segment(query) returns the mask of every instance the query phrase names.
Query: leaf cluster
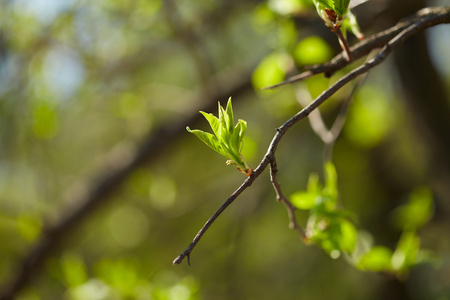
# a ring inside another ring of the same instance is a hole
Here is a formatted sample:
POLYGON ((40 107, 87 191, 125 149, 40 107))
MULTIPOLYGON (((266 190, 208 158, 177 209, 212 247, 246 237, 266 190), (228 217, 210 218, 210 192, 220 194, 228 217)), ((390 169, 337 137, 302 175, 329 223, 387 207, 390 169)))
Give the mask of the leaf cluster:
POLYGON ((351 213, 338 208, 337 174, 334 166, 331 162, 325 163, 325 186, 320 185, 317 174, 311 174, 308 183, 307 190, 294 193, 291 197, 292 204, 299 209, 309 211, 309 215, 306 227, 305 238, 306 243, 313 243, 318 245, 322 248, 333 258, 338 258, 343 253, 351 254, 355 248, 357 237, 357 230, 352 219, 351 213))
POLYGON ((353 265, 360 270, 366 271, 390 273, 400 278, 405 277, 411 268, 421 263, 434 263, 438 260, 435 255, 429 251, 420 249, 420 240, 417 234, 417 230, 426 224, 431 217, 433 208, 432 201, 432 195, 429 189, 422 187, 413 192, 408 203, 401 206, 394 211, 393 218, 394 223, 403 231, 394 251, 384 246, 371 246, 371 239, 356 228, 355 219, 351 212, 338 208, 337 174, 333 164, 329 161, 325 166, 325 186, 320 185, 317 174, 311 174, 308 183, 307 190, 297 192, 291 195, 291 203, 299 209, 309 211, 305 234, 305 242, 318 245, 333 258, 337 258, 343 253, 347 255, 353 265))
POLYGON ((196 136, 208 146, 220 154, 228 158, 227 164, 232 164, 237 166, 238 170, 249 176, 251 175, 252 171, 246 163, 242 154, 243 141, 247 127, 247 121, 239 119, 235 126, 234 124, 234 118, 232 109, 231 96, 225 109, 218 103, 218 110, 219 116, 218 118, 212 114, 201 111, 200 112, 207 120, 212 129, 214 134, 209 133, 201 130, 191 130, 189 127, 185 128, 196 136))

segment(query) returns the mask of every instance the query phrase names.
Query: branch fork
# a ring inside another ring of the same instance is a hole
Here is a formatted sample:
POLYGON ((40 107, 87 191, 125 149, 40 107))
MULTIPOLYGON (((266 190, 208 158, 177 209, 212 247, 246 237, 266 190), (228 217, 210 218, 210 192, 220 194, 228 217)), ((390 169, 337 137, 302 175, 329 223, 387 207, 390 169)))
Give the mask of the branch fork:
MULTIPOLYGON (((194 238, 189 247, 174 259, 173 264, 178 266, 187 257, 190 264, 190 256, 193 250, 201 238, 212 224, 227 207, 245 190, 257 179, 269 164, 271 170, 270 174, 272 184, 276 193, 277 201, 282 203, 287 207, 289 219, 289 227, 297 231, 301 237, 305 237, 303 230, 299 227, 295 217, 295 213, 296 209, 284 195, 277 179, 277 174, 278 170, 275 158, 275 154, 277 147, 285 133, 294 125, 307 117, 316 109, 350 81, 365 73, 385 60, 392 51, 407 39, 421 31, 438 24, 446 23, 450 23, 450 7, 434 7, 432 8, 426 8, 418 12, 414 17, 402 22, 391 28, 377 35, 372 36, 352 47, 352 51, 355 59, 359 58, 367 54, 376 48, 382 48, 375 57, 354 69, 342 77, 310 103, 276 130, 277 131, 272 140, 265 155, 260 163, 250 176, 242 184, 207 221, 194 238)), ((316 66, 312 68, 304 73, 294 76, 279 84, 268 88, 274 88, 282 85, 289 84, 310 77, 320 73, 331 74, 346 66, 349 63, 344 59, 342 54, 341 54, 332 59, 330 63, 316 66)), ((336 125, 340 131, 340 125, 336 125)), ((333 127, 330 132, 334 132, 333 127)))

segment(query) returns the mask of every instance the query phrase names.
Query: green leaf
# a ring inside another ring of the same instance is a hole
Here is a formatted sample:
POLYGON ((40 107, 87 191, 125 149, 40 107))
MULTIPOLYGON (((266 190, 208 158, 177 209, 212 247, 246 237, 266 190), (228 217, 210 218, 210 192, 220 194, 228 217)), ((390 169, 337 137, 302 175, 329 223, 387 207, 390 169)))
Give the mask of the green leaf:
POLYGON ((418 237, 414 231, 404 231, 400 239, 392 257, 391 264, 392 269, 398 273, 401 273, 406 271, 411 267, 415 265, 420 246, 420 241, 418 237))
POLYGON ((326 163, 325 164, 325 190, 326 194, 335 200, 336 200, 338 194, 337 181, 337 173, 334 165, 332 162, 328 162, 326 163))
POLYGON ((241 120, 238 120, 238 124, 235 126, 239 128, 234 129, 237 130, 239 133, 239 147, 238 151, 240 152, 241 151, 243 146, 243 142, 245 135, 247 127, 247 122, 243 120, 239 119, 241 120))
POLYGON ((207 113, 202 111, 200 111, 200 112, 207 120, 211 127, 213 131, 217 138, 220 134, 220 124, 219 119, 212 114, 207 113))
POLYGON ((319 196, 320 198, 320 194, 315 192, 310 192, 300 191, 291 195, 290 199, 293 205, 298 208, 304 210, 309 210, 313 208, 316 204, 316 201, 319 196))
POLYGON ((345 17, 346 13, 347 14, 349 3, 350 5, 350 0, 334 0, 334 9, 338 16, 341 17, 345 17))
POLYGON ((323 9, 324 7, 330 9, 334 9, 334 1, 332 0, 313 0, 314 3, 318 9, 323 9))
POLYGON ((361 31, 355 15, 349 10, 347 13, 347 19, 346 17, 343 23, 343 31, 348 30, 360 40, 362 40, 364 39, 364 35, 361 31))
POLYGON ((290 56, 283 52, 274 52, 263 59, 259 64, 255 70, 252 75, 252 82, 255 89, 259 90, 265 87, 273 85, 278 83, 284 80, 291 61, 290 56))
POLYGON ((307 38, 303 39, 297 44, 293 53, 293 57, 295 61, 298 65, 310 65, 324 63, 331 59, 333 51, 327 42, 317 36, 312 36, 307 38))
POLYGON ((232 108, 231 97, 230 97, 227 103, 226 110, 227 119, 228 123, 227 125, 228 130, 232 133, 234 129, 233 127, 234 125, 234 118, 232 108))
POLYGON ((226 143, 226 140, 228 140, 227 134, 228 132, 227 128, 228 128, 225 115, 226 115, 224 110, 222 106, 220 105, 220 101, 218 105, 219 117, 219 135, 217 136, 220 142, 222 143, 226 143))
POLYGON ((341 228, 341 232, 340 249, 345 252, 351 254, 355 248, 357 239, 357 229, 350 221, 342 219, 340 223, 341 228))
POLYGON ((422 227, 428 222, 432 215, 433 211, 433 200, 432 193, 430 189, 426 187, 420 187, 415 189, 411 195, 408 203, 397 208, 393 213, 394 221, 397 226, 401 229, 405 229, 414 230, 418 229, 422 227))
POLYGON ((218 106, 219 116, 218 118, 211 114, 204 112, 199 112, 207 119, 215 135, 199 130, 192 130, 188 127, 186 127, 187 131, 194 134, 208 146, 220 154, 228 158, 227 164, 233 164, 237 166, 239 170, 249 176, 252 172, 243 158, 241 152, 243 145, 243 141, 247 126, 247 123, 243 120, 239 120, 237 124, 234 127, 234 118, 232 109, 231 98, 229 99, 225 110, 219 103, 218 106))
POLYGON ((240 153, 241 150, 243 145, 243 138, 245 134, 246 128, 246 122, 242 120, 239 120, 234 129, 230 139, 230 143, 231 147, 236 153, 240 153))
POLYGON ((217 137, 212 134, 198 130, 192 130, 188 127, 186 127, 187 131, 188 131, 196 136, 201 140, 208 146, 217 152, 225 156, 228 156, 228 153, 224 151, 224 150, 221 146, 217 138, 217 137))
POLYGON ((322 188, 321 184, 319 182, 319 178, 317 174, 315 173, 311 173, 308 180, 307 189, 308 192, 320 193, 320 192, 322 188))
POLYGON ((355 100, 351 106, 344 130, 349 139, 354 143, 369 148, 374 147, 382 141, 392 130, 398 118, 393 111, 392 106, 393 101, 390 101, 389 97, 385 90, 368 85, 364 85, 356 95, 355 100), (364 131, 360 129, 364 127, 364 131))
POLYGON ((389 271, 390 269, 393 252, 392 250, 386 247, 382 246, 375 246, 362 256, 360 260, 356 265, 358 269, 376 272, 389 271))

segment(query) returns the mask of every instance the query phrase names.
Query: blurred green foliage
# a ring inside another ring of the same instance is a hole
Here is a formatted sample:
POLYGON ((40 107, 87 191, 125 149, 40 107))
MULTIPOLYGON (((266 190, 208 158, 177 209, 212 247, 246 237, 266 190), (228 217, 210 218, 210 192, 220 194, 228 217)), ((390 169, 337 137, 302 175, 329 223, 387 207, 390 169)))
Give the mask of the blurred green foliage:
MULTIPOLYGON (((405 286, 411 294, 424 295, 422 299, 439 299, 448 295, 450 273, 447 259, 435 269, 425 266, 414 268, 406 279, 406 270, 420 262, 434 261, 434 256, 420 248, 434 249, 441 257, 447 257, 450 249, 447 239, 449 206, 434 195, 445 188, 431 178, 427 149, 413 128, 414 121, 399 96, 400 87, 391 63, 372 71, 352 104, 343 135, 336 146, 334 163, 336 172, 329 165, 325 176, 308 176, 323 169, 321 143, 311 131, 306 121, 292 128, 277 149, 279 177, 283 190, 301 210, 298 216, 304 228, 311 226, 311 239, 335 258, 338 250, 344 259, 331 260, 315 247, 305 247, 288 228, 284 207, 274 201, 275 194, 264 174, 219 218, 192 254, 191 265, 171 266, 172 259, 188 245, 195 233, 242 181, 242 177, 223 165, 223 160, 186 133, 158 151, 157 157, 138 167, 97 209, 70 232, 64 234, 61 245, 51 253, 29 285, 17 295, 17 299, 300 299, 379 299, 380 286, 388 286, 392 279, 358 271, 345 261, 358 257, 357 267, 366 270, 404 274, 403 279, 415 283, 405 286), (359 230, 359 226, 373 233, 369 238, 359 230), (358 225, 348 210, 358 215, 358 225), (435 206, 441 217, 432 217, 435 206), (320 230, 324 223, 329 231, 320 230)), ((340 51, 331 45, 335 38, 317 17, 311 1, 290 0, 248 1, 163 1, 155 0, 115 1, 111 0, 25 1, 1 1, 0 45, 0 281, 6 285, 17 273, 22 259, 45 233, 47 226, 55 224, 79 206, 79 201, 102 176, 111 174, 128 161, 142 141, 166 128, 206 125, 180 123, 199 113, 205 103, 211 94, 247 80, 249 88, 232 97, 235 112, 249 123, 242 151, 251 166, 255 166, 263 156, 277 128, 300 109, 291 86, 261 94, 260 88, 279 82, 305 64, 322 62, 340 51)), ((334 80, 317 77, 306 81, 311 94, 315 97, 334 80)), ((337 94, 322 110, 327 122, 346 95, 337 94)))

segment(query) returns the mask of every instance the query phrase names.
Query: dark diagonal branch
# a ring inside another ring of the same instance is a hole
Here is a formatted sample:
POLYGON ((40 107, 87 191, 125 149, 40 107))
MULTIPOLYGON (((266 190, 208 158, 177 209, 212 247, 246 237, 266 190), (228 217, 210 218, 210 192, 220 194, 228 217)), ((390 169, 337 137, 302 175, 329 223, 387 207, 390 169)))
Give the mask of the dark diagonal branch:
MULTIPOLYGON (((172 263, 179 266, 186 257, 190 258, 191 253, 202 237, 208 229, 226 208, 245 190, 257 179, 270 163, 276 170, 275 157, 275 153, 278 146, 285 133, 294 125, 305 118, 345 85, 360 75, 365 73, 385 60, 392 51, 407 39, 421 31, 431 26, 443 23, 450 23, 450 7, 442 7, 435 10, 433 8, 421 10, 421 14, 427 14, 428 11, 434 11, 435 18, 420 18, 405 28, 386 43, 379 53, 375 57, 364 64, 356 68, 341 78, 325 91, 306 107, 284 123, 277 131, 270 144, 264 157, 251 176, 244 181, 244 182, 225 202, 211 217, 200 230, 191 243, 172 263)), ((278 192, 277 182, 274 189, 278 192)))
MULTIPOLYGON (((98 207, 111 199, 113 194, 137 167, 152 160, 157 159, 160 154, 164 153, 164 149, 179 136, 186 133, 186 124, 194 124, 200 122, 202 116, 196 111, 182 120, 178 124, 166 125, 162 125, 159 130, 155 130, 149 133, 137 150, 132 156, 131 159, 121 165, 112 166, 108 174, 101 178, 96 184, 91 187, 87 187, 89 193, 76 196, 76 199, 71 199, 70 203, 80 203, 79 207, 61 212, 61 216, 60 221, 44 229, 41 237, 34 246, 24 257, 18 268, 18 273, 13 277, 9 283, 0 289, 0 300, 14 299, 18 291, 28 284, 35 274, 41 269, 43 264, 53 251, 58 248, 66 236, 70 236, 69 232, 78 225, 91 213, 98 207)), ((209 112, 217 106, 217 99, 226 99, 231 95, 238 95, 251 90, 252 86, 250 80, 250 73, 249 71, 244 75, 244 79, 237 84, 228 88, 223 88, 223 91, 205 99, 206 105, 200 109, 209 112)), ((210 90, 215 90, 212 86, 210 90)))
MULTIPOLYGON (((429 27, 444 23, 449 23, 450 15, 450 7, 431 7, 422 9, 414 15, 400 22, 394 26, 386 30, 371 36, 351 47, 350 51, 352 55, 352 61, 359 59, 365 56, 375 49, 383 47, 386 43, 405 29, 414 24, 422 24, 420 30, 423 30, 429 27)), ((324 64, 309 66, 307 71, 291 77, 281 83, 265 88, 267 89, 271 89, 295 82, 323 73, 326 77, 330 77, 337 71, 348 65, 351 61, 347 61, 342 52, 329 62, 324 64)))

